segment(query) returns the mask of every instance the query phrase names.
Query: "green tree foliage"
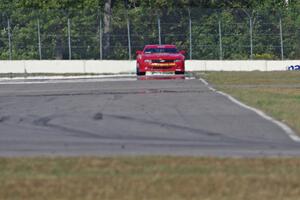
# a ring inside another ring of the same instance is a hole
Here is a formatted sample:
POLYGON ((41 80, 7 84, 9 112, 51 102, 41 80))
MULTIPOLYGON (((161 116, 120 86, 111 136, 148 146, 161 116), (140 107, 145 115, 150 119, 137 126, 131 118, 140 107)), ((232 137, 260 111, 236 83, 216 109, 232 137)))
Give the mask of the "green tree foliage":
POLYGON ((282 22, 284 53, 284 59, 300 59, 300 1, 292 1, 288 4, 283 0, 240 0, 236 1, 212 0, 78 0, 0 0, 0 59, 9 59, 9 35, 11 39, 12 59, 39 59, 39 52, 38 23, 39 25, 42 53, 42 59, 69 59, 68 38, 68 20, 70 23, 71 37, 72 59, 100 59, 100 44, 102 44, 103 59, 129 59, 127 26, 130 26, 131 52, 132 56, 136 50, 142 49, 145 44, 158 43, 158 18, 161 24, 161 37, 162 43, 171 43, 188 52, 187 57, 189 57, 189 49, 192 44, 193 59, 250 59, 250 22, 252 22, 253 32, 253 59, 281 59, 280 22, 280 18, 282 22), (192 42, 190 45, 189 34, 189 15, 192 21, 192 42), (220 43, 222 48, 220 52, 220 43))

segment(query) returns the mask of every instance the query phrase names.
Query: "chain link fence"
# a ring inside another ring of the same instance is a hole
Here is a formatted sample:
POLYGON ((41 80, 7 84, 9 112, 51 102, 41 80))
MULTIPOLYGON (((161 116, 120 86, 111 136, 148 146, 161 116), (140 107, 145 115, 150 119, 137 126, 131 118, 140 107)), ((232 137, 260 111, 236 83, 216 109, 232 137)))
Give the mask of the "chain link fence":
POLYGON ((9 13, 3 11, 0 15, 0 60, 42 59, 135 59, 135 50, 141 50, 147 44, 176 44, 180 50, 186 50, 188 59, 216 60, 245 59, 300 59, 300 11, 288 9, 283 11, 227 10, 214 10, 194 8, 186 9, 154 10, 136 8, 127 10, 113 9, 111 15, 106 14, 102 11, 97 9, 91 10, 49 10, 45 11, 24 9, 9 13))

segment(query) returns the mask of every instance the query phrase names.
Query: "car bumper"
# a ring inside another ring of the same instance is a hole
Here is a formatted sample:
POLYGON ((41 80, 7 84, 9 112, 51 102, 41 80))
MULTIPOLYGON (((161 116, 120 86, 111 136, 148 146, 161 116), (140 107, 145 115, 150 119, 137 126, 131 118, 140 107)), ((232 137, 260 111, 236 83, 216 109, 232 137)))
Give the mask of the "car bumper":
POLYGON ((155 72, 169 72, 184 71, 184 63, 180 62, 176 63, 149 63, 145 64, 142 66, 140 66, 140 71, 141 71, 148 72, 146 71, 155 72))

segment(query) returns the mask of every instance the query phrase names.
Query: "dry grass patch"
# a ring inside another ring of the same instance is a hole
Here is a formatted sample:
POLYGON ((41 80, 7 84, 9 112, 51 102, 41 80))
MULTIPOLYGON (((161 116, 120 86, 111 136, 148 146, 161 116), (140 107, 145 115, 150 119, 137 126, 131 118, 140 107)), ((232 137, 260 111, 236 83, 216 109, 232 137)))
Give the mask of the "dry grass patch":
POLYGON ((247 104, 260 109, 279 120, 287 124, 300 134, 300 73, 296 71, 290 72, 213 72, 200 74, 200 76, 210 82, 214 87, 227 93, 246 103, 247 104))
POLYGON ((215 200, 226 199, 230 200, 241 199, 272 199, 276 200, 289 199, 299 199, 300 193, 300 160, 290 159, 234 159, 167 157, 135 157, 133 158, 48 158, 0 159, 0 199, 56 199, 128 199, 132 200, 139 199, 153 199, 157 200, 176 199, 208 199, 215 200))
POLYGON ((252 72, 215 72, 199 73, 195 74, 204 78, 211 82, 212 84, 219 85, 266 85, 271 84, 271 85, 294 84, 300 84, 300 71, 291 71, 269 72, 264 72, 254 71, 252 72))

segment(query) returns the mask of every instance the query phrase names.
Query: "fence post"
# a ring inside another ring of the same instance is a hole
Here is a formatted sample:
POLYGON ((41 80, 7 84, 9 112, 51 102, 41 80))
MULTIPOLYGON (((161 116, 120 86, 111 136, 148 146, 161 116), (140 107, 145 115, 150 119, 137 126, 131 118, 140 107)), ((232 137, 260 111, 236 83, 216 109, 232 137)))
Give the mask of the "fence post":
POLYGON ((68 20, 68 39, 69 53, 69 60, 73 59, 72 58, 71 43, 71 26, 70 28, 71 24, 69 17, 68 20))
POLYGON ((280 16, 279 26, 280 24, 280 34, 281 48, 281 59, 284 60, 284 54, 283 39, 283 35, 282 24, 282 20, 280 16))
POLYGON ((9 60, 12 60, 12 50, 11 35, 11 30, 10 21, 8 17, 7 24, 8 28, 7 26, 8 30, 8 36, 9 50, 9 60))
POLYGON ((127 29, 128 43, 128 53, 129 59, 130 61, 132 57, 131 54, 131 44, 130 29, 130 23, 128 14, 128 10, 126 10, 127 25, 127 29))
POLYGON ((102 31, 102 20, 101 13, 99 13, 99 52, 100 60, 104 59, 103 58, 103 48, 102 50, 103 46, 102 41, 103 36, 102 31))
POLYGON ((253 24, 251 16, 249 16, 250 30, 250 58, 252 61, 253 57, 253 24))
POLYGON ((38 42, 39 56, 40 60, 42 60, 42 51, 41 42, 40 27, 40 23, 38 18, 37 23, 37 27, 38 31, 37 29, 38 33, 38 42))
POLYGON ((192 60, 192 21, 191 17, 190 8, 188 8, 189 18, 189 42, 190 46, 189 44, 190 48, 190 53, 189 51, 190 56, 190 60, 192 60))
POLYGON ((157 18, 158 22, 158 31, 159 41, 159 45, 161 45, 161 27, 159 14, 157 18))
POLYGON ((219 35, 219 48, 220 60, 224 59, 223 58, 223 54, 222 39, 222 31, 221 26, 221 22, 219 19, 218 23, 219 35))

